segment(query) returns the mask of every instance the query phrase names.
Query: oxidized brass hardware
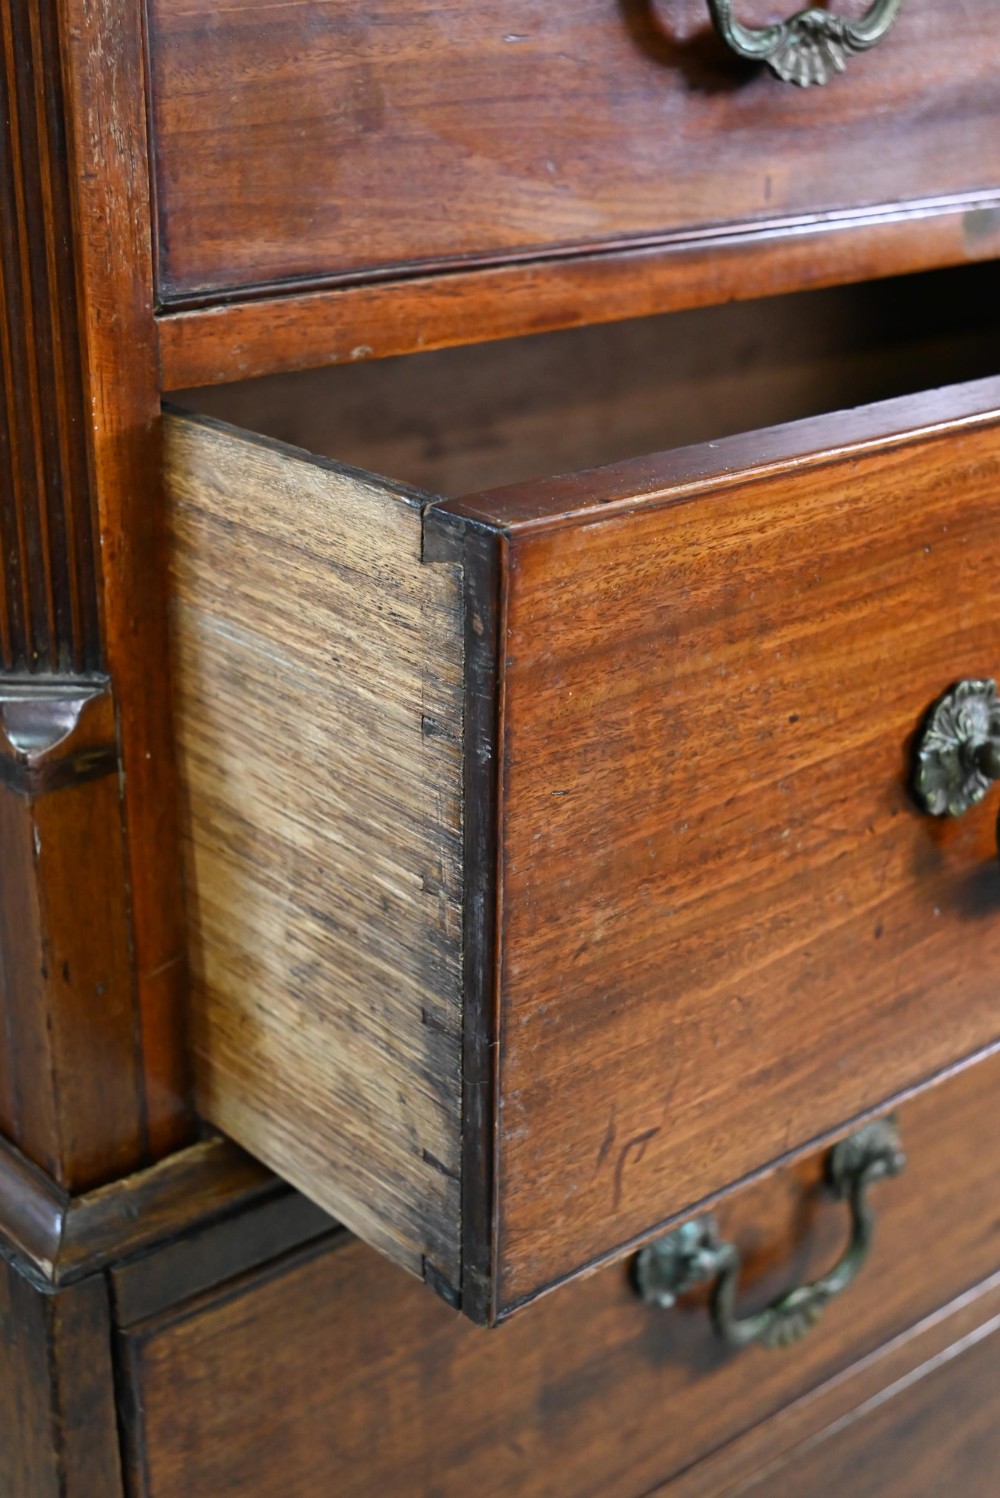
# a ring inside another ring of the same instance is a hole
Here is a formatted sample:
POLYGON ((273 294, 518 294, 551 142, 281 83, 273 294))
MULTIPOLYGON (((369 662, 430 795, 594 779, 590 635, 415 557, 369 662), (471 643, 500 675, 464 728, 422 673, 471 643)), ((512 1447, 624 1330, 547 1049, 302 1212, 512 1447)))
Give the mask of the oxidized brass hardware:
POLYGON ((642 1250, 635 1260, 635 1286, 644 1300, 665 1308, 673 1306, 678 1297, 699 1285, 715 1279, 710 1310, 716 1333, 732 1348, 758 1343, 771 1348, 793 1344, 813 1326, 829 1303, 853 1282, 867 1258, 873 1236, 874 1218, 867 1192, 873 1181, 898 1174, 905 1164, 894 1119, 884 1119, 866 1126, 834 1146, 826 1161, 827 1183, 837 1196, 847 1202, 851 1215, 850 1241, 842 1257, 830 1271, 815 1282, 795 1288, 759 1312, 741 1318, 735 1315, 735 1300, 742 1260, 737 1244, 720 1239, 716 1222, 710 1215, 693 1220, 642 1250))
POLYGON ((923 810, 934 816, 960 816, 983 799, 991 784, 1000 778, 1000 700, 994 680, 963 680, 943 695, 929 710, 916 742, 913 781, 914 796, 923 810))
POLYGON ((825 84, 835 73, 844 71, 849 56, 869 49, 882 39, 894 21, 903 0, 875 0, 860 20, 848 21, 817 8, 805 9, 784 22, 758 28, 745 26, 733 17, 734 0, 707 0, 717 29, 730 48, 742 57, 766 63, 779 78, 802 87, 825 84))

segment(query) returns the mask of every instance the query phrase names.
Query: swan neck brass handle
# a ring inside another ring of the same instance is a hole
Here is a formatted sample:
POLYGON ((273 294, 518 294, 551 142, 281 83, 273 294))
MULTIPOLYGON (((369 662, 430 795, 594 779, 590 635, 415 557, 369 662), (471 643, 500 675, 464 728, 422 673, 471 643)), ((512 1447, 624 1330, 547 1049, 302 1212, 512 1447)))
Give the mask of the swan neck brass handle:
POLYGON ((731 50, 743 58, 766 63, 779 78, 802 87, 826 84, 835 73, 843 72, 850 56, 870 49, 885 36, 897 15, 903 0, 874 0, 862 17, 852 21, 818 8, 804 9, 783 22, 763 27, 748 27, 734 16, 734 0, 707 0, 715 27, 731 50))
POLYGON ((714 1327, 721 1339, 735 1349, 755 1343, 774 1348, 797 1342, 817 1321, 829 1303, 851 1285, 867 1259, 874 1231, 874 1216, 867 1192, 874 1181, 898 1174, 905 1164, 894 1119, 883 1119, 866 1126, 836 1145, 826 1161, 827 1183, 850 1209, 850 1239, 841 1259, 823 1276, 814 1282, 795 1288, 759 1312, 741 1317, 736 1315, 735 1302, 742 1260, 737 1244, 720 1239, 715 1221, 710 1215, 692 1221, 641 1250, 635 1261, 635 1282, 638 1293, 648 1302, 664 1308, 673 1306, 679 1296, 701 1284, 714 1281, 710 1308, 714 1327))

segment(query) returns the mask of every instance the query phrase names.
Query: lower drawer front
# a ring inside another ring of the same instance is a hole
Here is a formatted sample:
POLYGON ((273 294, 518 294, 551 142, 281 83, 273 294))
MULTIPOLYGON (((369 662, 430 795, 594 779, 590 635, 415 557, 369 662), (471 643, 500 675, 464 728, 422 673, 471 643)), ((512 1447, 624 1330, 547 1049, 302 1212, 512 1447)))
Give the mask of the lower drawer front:
MULTIPOLYGON (((465 1495, 634 1495, 643 1494, 896 1336, 992 1273, 1000 1263, 1000 1162, 988 1139, 1000 1077, 998 1056, 911 1101, 898 1115, 907 1162, 902 1174, 873 1188, 876 1228, 870 1258, 858 1278, 800 1344, 779 1350, 724 1348, 710 1330, 705 1293, 698 1290, 667 1312, 641 1302, 625 1265, 577 1282, 494 1333, 475 1328, 346 1234, 200 1300, 123 1329, 120 1345, 136 1424, 130 1433, 137 1490, 148 1498, 283 1498, 465 1495)), ((719 1209, 719 1231, 739 1244, 744 1260, 741 1312, 824 1270, 844 1245, 847 1209, 823 1193, 819 1157, 755 1185, 719 1209)))
POLYGON ((985 1498, 997 1491, 1000 1468, 1000 1334, 994 1320, 919 1371, 915 1381, 903 1380, 887 1399, 870 1401, 846 1424, 841 1422, 806 1444, 776 1468, 772 1465, 745 1485, 729 1491, 759 1498, 844 1498, 951 1498, 958 1493, 985 1498))

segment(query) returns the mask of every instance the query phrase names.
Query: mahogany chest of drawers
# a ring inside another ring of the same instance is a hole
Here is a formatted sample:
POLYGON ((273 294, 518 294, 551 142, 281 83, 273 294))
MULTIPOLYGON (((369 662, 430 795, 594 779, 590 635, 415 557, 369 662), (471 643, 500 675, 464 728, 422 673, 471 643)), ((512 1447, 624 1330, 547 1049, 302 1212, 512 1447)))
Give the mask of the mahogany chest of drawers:
POLYGON ((853 0, 783 18, 770 0, 571 0, 563 9, 314 0, 13 0, 0 22, 0 829, 0 1245, 0 1490, 20 1498, 506 1494, 989 1494, 995 1473, 999 1175, 989 1136, 1000 1046, 1000 867, 991 783, 999 778, 1000 188, 1000 41, 984 5, 853 0))

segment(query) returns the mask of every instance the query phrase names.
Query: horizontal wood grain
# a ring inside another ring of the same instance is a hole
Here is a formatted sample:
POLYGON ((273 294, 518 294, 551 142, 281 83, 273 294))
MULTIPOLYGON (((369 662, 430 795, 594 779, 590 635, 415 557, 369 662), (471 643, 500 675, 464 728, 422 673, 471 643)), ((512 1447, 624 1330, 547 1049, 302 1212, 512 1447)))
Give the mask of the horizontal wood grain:
POLYGON ((463 620, 458 570, 421 565, 421 500, 404 489, 205 422, 174 416, 165 422, 172 523, 178 734, 186 801, 186 843, 194 993, 192 1003, 198 1096, 204 1115, 408 1268, 457 1294, 460 1276, 462 839, 461 797, 463 620))
POLYGON ((1000 955, 1000 895, 993 815, 940 824, 916 812, 907 792, 909 742, 927 706, 955 679, 997 669, 995 495, 1000 468, 996 381, 956 389, 448 506, 507 529, 501 790, 497 1307, 507 1309, 629 1242, 664 1217, 996 1040, 998 1018, 990 970, 1000 955))
MULTIPOLYGON (((827 1423, 967 1334, 997 1310, 996 1158, 991 1151, 968 1149, 993 1110, 1000 1061, 994 1059, 901 1109, 900 1128, 909 1160, 904 1174, 875 1188, 877 1223, 871 1260, 855 1284, 800 1344, 780 1352, 756 1348, 733 1354, 720 1347, 710 1329, 704 1296, 694 1295, 671 1313, 641 1304, 622 1265, 575 1284, 492 1334, 470 1326, 355 1241, 325 1243, 129 1325, 121 1340, 129 1410, 126 1438, 140 1498, 275 1498, 335 1491, 346 1498, 515 1495, 519 1498, 632 1498, 682 1472, 696 1474, 698 1459, 762 1432, 755 1454, 758 1464, 827 1423)), ((753 1306, 828 1264, 844 1240, 844 1209, 817 1190, 821 1163, 815 1158, 732 1199, 720 1215, 723 1232, 739 1241, 747 1262, 740 1303, 753 1306)))
POLYGON ((990 1335, 1000 1314, 1000 1272, 970 1289, 858 1362, 716 1450, 656 1491, 656 1498, 725 1498, 741 1490, 742 1484, 773 1468, 777 1453, 789 1454, 824 1434, 835 1434, 859 1411, 924 1376, 959 1351, 990 1335))
MULTIPOLYGON (((531 1, 426 9, 391 0, 375 14, 329 0, 150 0, 149 16, 152 140, 159 227, 158 286, 165 302, 320 277, 504 260, 505 256, 639 243, 666 234, 996 188, 987 164, 1000 133, 995 87, 997 34, 985 12, 910 0, 885 42, 827 89, 799 91, 733 58, 715 36, 702 0, 675 0, 668 14, 639 0, 581 0, 541 14, 531 1)), ((772 18, 767 0, 743 0, 746 20, 772 18)))
POLYGON ((1000 1382, 1000 1317, 994 1320, 877 1396, 786 1459, 775 1463, 731 1494, 773 1494, 777 1489, 787 1498, 838 1498, 847 1491, 859 1498, 950 1498, 956 1491, 987 1494, 995 1484, 1000 1455, 996 1392, 1000 1382))
POLYGON ((1000 192, 988 191, 901 204, 894 202, 866 212, 830 214, 671 239, 658 245, 587 253, 314 289, 298 289, 186 309, 162 309, 157 319, 163 386, 171 390, 335 364, 354 365, 368 360, 606 322, 985 261, 1000 256, 1000 192))
POLYGON ((324 1211, 274 1177, 255 1196, 248 1192, 243 1200, 226 1199, 223 1210, 192 1212, 176 1224, 175 1238, 136 1255, 132 1244, 126 1246, 133 1256, 110 1263, 108 1273, 113 1290, 116 1324, 122 1328, 147 1319, 311 1243, 346 1233, 324 1211))
POLYGON ((964 429, 988 429, 994 424, 1000 399, 1000 378, 990 375, 982 379, 928 389, 871 404, 826 411, 811 417, 636 457, 584 471, 554 475, 538 482, 513 484, 443 502, 428 510, 428 527, 453 529, 464 520, 492 527, 507 536, 607 521, 642 509, 668 506, 765 478, 793 477, 824 465, 902 449, 964 429))

